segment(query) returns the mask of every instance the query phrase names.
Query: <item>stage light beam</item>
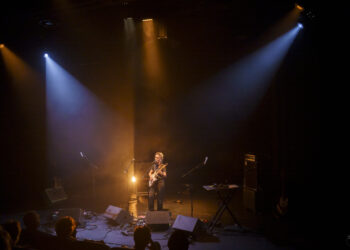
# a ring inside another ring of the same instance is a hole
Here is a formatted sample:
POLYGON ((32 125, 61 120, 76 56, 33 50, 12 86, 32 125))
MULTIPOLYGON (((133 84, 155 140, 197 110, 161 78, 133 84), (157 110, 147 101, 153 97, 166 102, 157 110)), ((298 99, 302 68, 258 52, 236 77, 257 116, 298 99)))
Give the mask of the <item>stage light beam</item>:
MULTIPOLYGON (((103 103, 77 79, 50 57, 48 55, 45 59, 46 71, 46 106, 48 158, 49 164, 53 165, 56 164, 62 167, 57 174, 67 173, 74 170, 66 167, 77 161, 75 154, 77 148, 81 148, 84 145, 95 144, 90 148, 92 152, 102 148, 102 144, 106 145, 113 142, 107 142, 105 138, 113 129, 113 116, 103 103)), ((118 120, 122 121, 121 116, 118 120)))
POLYGON ((25 86, 33 86, 29 83, 38 81, 38 76, 35 71, 34 69, 33 69, 22 59, 6 46, 4 44, 0 44, 1 52, 1 54, 3 58, 5 67, 9 72, 13 80, 13 84, 17 86, 20 90, 21 89, 25 86))
POLYGON ((231 65, 211 79, 205 86, 201 85, 201 91, 199 89, 195 97, 191 92, 191 99, 198 99, 195 109, 199 110, 198 116, 208 117, 208 109, 213 121, 218 122, 218 118, 227 120, 227 113, 236 121, 243 121, 252 114, 267 91, 274 77, 281 65, 300 29, 296 24, 292 29, 250 54, 231 65))
POLYGON ((150 81, 148 81, 152 84, 151 88, 157 89, 163 77, 163 71, 157 39, 156 32, 156 27, 155 22, 151 19, 146 19, 142 22, 143 36, 143 40, 144 62, 145 72, 150 81))
POLYGON ((304 9, 301 5, 297 4, 295 4, 295 6, 299 11, 303 11, 304 9))

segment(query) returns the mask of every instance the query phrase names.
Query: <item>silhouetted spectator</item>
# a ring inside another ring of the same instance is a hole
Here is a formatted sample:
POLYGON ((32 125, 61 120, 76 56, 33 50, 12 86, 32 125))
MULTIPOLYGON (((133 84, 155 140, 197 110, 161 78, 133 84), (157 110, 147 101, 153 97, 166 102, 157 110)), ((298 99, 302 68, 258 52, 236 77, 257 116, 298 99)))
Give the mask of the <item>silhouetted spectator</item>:
POLYGON ((168 246, 169 250, 188 250, 190 241, 189 243, 188 235, 186 232, 179 230, 175 230, 171 235, 168 241, 168 246))
POLYGON ((151 231, 149 227, 145 226, 137 226, 134 231, 134 237, 135 247, 133 247, 137 250, 143 250, 147 247, 152 250, 160 250, 161 248, 159 243, 157 242, 152 241, 151 236, 151 231))
POLYGON ((55 225, 55 227, 56 235, 60 238, 71 238, 75 239, 76 233, 76 229, 77 225, 74 219, 75 218, 73 218, 69 216, 65 216, 59 219, 58 219, 55 225))
POLYGON ((21 233, 20 238, 18 245, 27 247, 29 246, 40 250, 45 249, 49 249, 52 245, 56 245, 55 244, 56 237, 53 236, 47 233, 40 231, 39 230, 40 222, 40 218, 38 213, 34 211, 28 211, 23 217, 24 228, 21 233))
POLYGON ((0 249, 3 250, 10 250, 12 249, 11 244, 11 237, 7 231, 5 230, 0 226, 0 249))
POLYGON ((21 226, 19 221, 14 220, 10 220, 1 225, 5 231, 6 230, 9 234, 11 238, 11 243, 12 247, 16 246, 19 240, 20 235, 21 231, 21 226))
POLYGON ((40 217, 38 213, 34 211, 28 211, 23 217, 23 222, 26 228, 30 230, 37 230, 39 228, 40 224, 40 217))
POLYGON ((109 250, 110 248, 102 242, 89 240, 79 241, 76 238, 76 230, 77 224, 73 217, 67 216, 61 218, 56 222, 55 226, 55 230, 59 241, 58 242, 56 249, 62 249, 67 250, 65 249, 80 250, 109 250))

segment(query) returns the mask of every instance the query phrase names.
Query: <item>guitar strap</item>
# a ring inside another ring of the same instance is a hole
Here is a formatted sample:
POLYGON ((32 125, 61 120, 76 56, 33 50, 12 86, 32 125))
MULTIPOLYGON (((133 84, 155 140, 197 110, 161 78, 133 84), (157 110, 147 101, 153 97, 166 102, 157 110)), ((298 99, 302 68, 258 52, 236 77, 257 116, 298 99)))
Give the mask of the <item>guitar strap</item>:
MULTIPOLYGON (((153 169, 152 167, 153 171, 157 171, 160 167, 162 165, 159 165, 153 164, 153 169)), ((165 166, 161 171, 160 169, 160 172, 164 171, 166 168, 165 166)), ((158 180, 162 179, 164 178, 161 178, 158 180)))
MULTIPOLYGON (((156 171, 160 168, 160 165, 158 165, 154 164, 153 170, 156 171)), ((162 169, 161 171, 163 171, 162 169)))

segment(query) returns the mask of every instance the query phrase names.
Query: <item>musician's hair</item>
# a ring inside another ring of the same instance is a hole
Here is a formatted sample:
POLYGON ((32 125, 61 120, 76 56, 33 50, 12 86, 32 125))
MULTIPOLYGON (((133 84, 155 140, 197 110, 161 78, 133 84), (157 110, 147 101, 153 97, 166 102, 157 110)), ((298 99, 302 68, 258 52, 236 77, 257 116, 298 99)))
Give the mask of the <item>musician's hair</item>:
POLYGON ((163 161, 164 159, 164 154, 161 152, 156 152, 155 155, 159 155, 162 159, 163 161))

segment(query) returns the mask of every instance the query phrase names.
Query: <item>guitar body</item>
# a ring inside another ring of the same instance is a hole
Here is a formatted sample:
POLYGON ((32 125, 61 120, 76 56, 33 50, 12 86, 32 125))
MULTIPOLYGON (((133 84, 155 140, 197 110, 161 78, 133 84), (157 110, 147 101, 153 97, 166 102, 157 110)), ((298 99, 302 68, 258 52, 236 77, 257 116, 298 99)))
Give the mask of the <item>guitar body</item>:
POLYGON ((276 204, 276 209, 280 217, 285 216, 287 214, 288 208, 288 197, 281 196, 277 205, 276 204))
POLYGON ((150 176, 149 183, 149 187, 151 187, 158 179, 158 175, 162 169, 166 167, 169 164, 168 163, 160 165, 160 167, 150 176))

